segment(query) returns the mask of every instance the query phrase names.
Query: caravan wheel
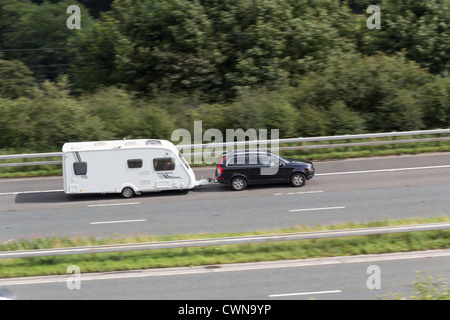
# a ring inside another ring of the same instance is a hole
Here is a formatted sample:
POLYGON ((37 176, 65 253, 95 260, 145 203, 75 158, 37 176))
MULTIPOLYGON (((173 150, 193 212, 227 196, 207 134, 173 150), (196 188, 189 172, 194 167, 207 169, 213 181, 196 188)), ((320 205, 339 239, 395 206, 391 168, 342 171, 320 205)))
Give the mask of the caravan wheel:
POLYGON ((126 198, 130 198, 134 197, 135 193, 133 189, 129 187, 126 187, 122 189, 121 193, 122 197, 126 198))

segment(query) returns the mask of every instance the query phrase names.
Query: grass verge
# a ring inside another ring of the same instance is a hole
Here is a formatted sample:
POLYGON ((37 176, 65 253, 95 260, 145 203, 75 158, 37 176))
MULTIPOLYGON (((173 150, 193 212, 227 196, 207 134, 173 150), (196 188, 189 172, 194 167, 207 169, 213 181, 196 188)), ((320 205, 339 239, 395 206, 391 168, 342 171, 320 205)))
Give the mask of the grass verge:
MULTIPOLYGON (((431 231, 380 235, 293 241, 210 247, 200 247, 184 249, 171 249, 113 253, 73 255, 67 256, 8 259, 0 260, 0 278, 42 275, 65 274, 68 266, 76 265, 84 272, 101 272, 152 268, 173 267, 216 264, 310 258, 409 251, 450 248, 450 230, 431 231)), ((404 220, 386 220, 367 223, 350 223, 334 225, 317 225, 312 227, 300 226, 296 228, 262 232, 166 236, 162 237, 147 236, 125 237, 111 237, 98 239, 93 237, 65 238, 56 237, 19 240, 0 244, 0 251, 24 250, 81 246, 192 239, 280 233, 349 229, 414 224, 445 222, 450 221, 450 217, 444 216, 433 218, 420 218, 404 220)))

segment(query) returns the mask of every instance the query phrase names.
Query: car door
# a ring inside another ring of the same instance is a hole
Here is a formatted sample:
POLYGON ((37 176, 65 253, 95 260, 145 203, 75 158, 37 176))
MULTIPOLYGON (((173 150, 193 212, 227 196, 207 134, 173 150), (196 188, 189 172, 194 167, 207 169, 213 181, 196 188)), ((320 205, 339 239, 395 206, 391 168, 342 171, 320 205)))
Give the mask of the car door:
POLYGON ((285 163, 281 159, 275 155, 268 153, 259 153, 259 161, 261 164, 261 172, 260 174, 262 179, 266 181, 274 181, 272 182, 284 181, 288 179, 290 169, 286 167, 285 163))
POLYGON ((264 177, 260 175, 263 168, 263 166, 259 159, 258 153, 250 153, 245 155, 245 162, 246 172, 247 178, 250 183, 264 183, 265 181, 264 177))
POLYGON ((240 155, 235 154, 227 159, 227 166, 226 164, 227 169, 226 171, 227 179, 231 179, 233 176, 237 175, 241 175, 247 178, 247 169, 246 164, 245 155, 240 155))

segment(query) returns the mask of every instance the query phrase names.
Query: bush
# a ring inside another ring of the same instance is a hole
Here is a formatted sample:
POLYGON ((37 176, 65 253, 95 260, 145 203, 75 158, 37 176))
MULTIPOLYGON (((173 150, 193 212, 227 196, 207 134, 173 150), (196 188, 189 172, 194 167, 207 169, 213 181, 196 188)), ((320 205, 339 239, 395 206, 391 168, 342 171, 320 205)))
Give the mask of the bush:
POLYGON ((420 98, 423 111, 423 119, 424 125, 428 128, 447 128, 450 124, 450 78, 446 77, 442 77, 438 76, 434 82, 426 84, 422 89, 420 93, 420 98))
MULTIPOLYGON (((359 118, 353 125, 358 130, 365 128, 371 132, 399 130, 411 130, 423 128, 421 102, 418 93, 425 84, 432 81, 432 76, 412 62, 407 62, 403 54, 391 56, 380 54, 368 57, 353 53, 340 53, 331 55, 324 69, 299 79, 298 90, 292 96, 294 106, 301 108, 305 105, 312 107, 318 107, 323 112, 344 106, 354 113, 351 118, 356 119, 361 115, 365 120, 364 126, 359 118), (343 104, 336 108, 336 104, 343 104)), ((334 116, 339 115, 335 111, 334 116)), ((330 111, 328 117, 332 116, 330 111)))

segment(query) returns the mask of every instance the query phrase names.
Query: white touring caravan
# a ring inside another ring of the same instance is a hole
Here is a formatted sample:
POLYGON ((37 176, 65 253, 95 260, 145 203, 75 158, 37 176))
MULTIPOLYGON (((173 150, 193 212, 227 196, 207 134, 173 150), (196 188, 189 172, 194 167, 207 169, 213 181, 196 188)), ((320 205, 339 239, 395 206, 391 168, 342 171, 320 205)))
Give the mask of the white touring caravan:
POLYGON ((170 141, 151 139, 138 139, 134 140, 124 140, 64 143, 62 150, 64 190, 66 194, 105 193, 120 193, 123 197, 128 198, 147 192, 167 190, 182 190, 191 189, 197 185, 201 185, 205 181, 196 181, 194 172, 174 145, 170 141))

